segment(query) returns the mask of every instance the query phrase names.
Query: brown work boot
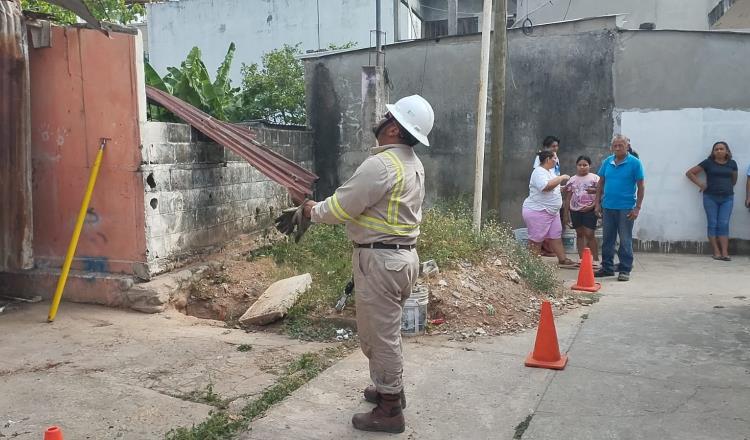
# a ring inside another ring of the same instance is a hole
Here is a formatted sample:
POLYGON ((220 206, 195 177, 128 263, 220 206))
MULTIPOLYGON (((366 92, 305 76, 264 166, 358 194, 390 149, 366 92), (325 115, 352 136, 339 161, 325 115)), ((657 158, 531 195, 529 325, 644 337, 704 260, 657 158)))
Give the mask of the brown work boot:
MULTIPOLYGON (((365 388, 364 393, 364 399, 368 402, 377 404, 379 399, 379 394, 376 389, 375 385, 371 385, 365 388)), ((402 409, 406 409, 406 401, 404 389, 402 388, 400 395, 401 401, 401 405, 402 409)))
POLYGON ((376 406, 370 413, 359 413, 354 415, 352 419, 352 424, 356 429, 366 431, 373 431, 395 433, 402 433, 405 429, 405 420, 403 414, 399 394, 381 394, 376 406))

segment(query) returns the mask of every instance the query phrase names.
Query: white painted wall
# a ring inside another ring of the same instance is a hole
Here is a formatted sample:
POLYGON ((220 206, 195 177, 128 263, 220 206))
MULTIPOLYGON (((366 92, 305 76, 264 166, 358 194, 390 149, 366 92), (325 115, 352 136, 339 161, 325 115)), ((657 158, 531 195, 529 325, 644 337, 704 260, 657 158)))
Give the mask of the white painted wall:
POLYGON ((735 189, 734 208, 730 224, 730 238, 750 239, 750 212, 744 206, 746 177, 750 156, 750 111, 703 109, 694 108, 669 111, 624 111, 620 113, 621 121, 620 131, 629 137, 633 146, 638 152, 645 168, 646 194, 641 215, 634 228, 634 235, 641 240, 672 241, 706 241, 706 222, 700 191, 683 175, 689 168, 698 164, 709 155, 713 143, 720 140, 728 142, 739 168, 739 176, 735 189))
POLYGON ((627 14, 624 27, 630 29, 637 29, 642 22, 654 22, 659 29, 708 30, 708 13, 716 4, 718 0, 562 0, 518 0, 518 26, 523 21, 527 14, 534 24, 538 24, 615 14, 627 14))
MULTIPOLYGON (((371 0, 182 0, 157 3, 149 3, 147 7, 149 60, 159 73, 166 74, 166 67, 179 65, 193 46, 198 46, 202 51, 204 63, 212 74, 218 68, 230 43, 235 41, 236 51, 231 73, 233 84, 237 87, 241 80, 240 71, 242 63, 260 62, 263 54, 287 44, 293 45, 301 42, 302 51, 324 48, 333 43, 339 45, 352 41, 357 43, 356 48, 370 47, 371 38, 374 46, 375 37, 369 33, 376 28, 375 3, 371 0)), ((382 0, 381 21, 383 29, 387 34, 386 43, 392 43, 394 36, 393 1, 382 0)), ((411 28, 421 32, 420 22, 408 27, 408 10, 403 6, 400 22, 402 40, 409 38, 411 28)))

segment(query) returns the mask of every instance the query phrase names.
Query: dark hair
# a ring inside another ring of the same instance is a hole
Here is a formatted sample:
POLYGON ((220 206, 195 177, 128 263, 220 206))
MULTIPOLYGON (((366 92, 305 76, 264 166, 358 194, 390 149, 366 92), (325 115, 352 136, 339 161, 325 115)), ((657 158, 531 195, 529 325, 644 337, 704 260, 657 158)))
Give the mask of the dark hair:
POLYGON ((548 136, 546 137, 545 137, 542 143, 542 145, 545 149, 550 147, 553 143, 557 142, 559 145, 560 139, 554 136, 548 136))
POLYGON ((723 141, 718 141, 713 144, 710 155, 709 155, 708 159, 713 160, 715 160, 714 155, 714 149, 717 145, 722 144, 724 145, 727 151, 727 160, 731 160, 732 159, 732 155, 731 150, 727 142, 723 141))
POLYGON ((629 144, 628 148, 628 152, 633 156, 636 158, 639 158, 639 155, 629 144))
POLYGON ((577 158, 575 163, 577 164, 579 161, 584 160, 585 160, 590 166, 592 162, 591 160, 588 156, 584 155, 582 155, 577 158))
POLYGON ((397 122, 397 124, 399 128, 400 136, 404 143, 407 145, 412 147, 419 143, 415 136, 414 136, 399 124, 397 122))
POLYGON ((547 150, 543 150, 538 153, 539 162, 540 166, 543 165, 546 160, 554 157, 556 155, 552 152, 547 150))

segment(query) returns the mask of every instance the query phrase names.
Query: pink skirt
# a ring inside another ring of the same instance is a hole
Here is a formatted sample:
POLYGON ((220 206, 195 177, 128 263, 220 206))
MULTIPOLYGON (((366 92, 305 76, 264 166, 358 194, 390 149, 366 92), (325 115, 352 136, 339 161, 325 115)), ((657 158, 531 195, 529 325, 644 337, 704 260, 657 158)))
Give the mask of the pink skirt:
POLYGON ((523 208, 522 215, 528 230, 528 239, 533 242, 540 243, 547 239, 560 239, 562 234, 562 226, 559 213, 551 214, 545 210, 537 211, 523 208))

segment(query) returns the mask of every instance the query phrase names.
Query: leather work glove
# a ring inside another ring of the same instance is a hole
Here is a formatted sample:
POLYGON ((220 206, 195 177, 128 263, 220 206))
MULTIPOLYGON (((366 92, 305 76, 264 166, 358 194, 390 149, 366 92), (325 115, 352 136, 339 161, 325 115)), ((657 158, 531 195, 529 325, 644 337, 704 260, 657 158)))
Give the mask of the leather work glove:
POLYGON ((282 211, 281 215, 275 219, 275 225, 278 231, 289 236, 294 234, 295 243, 298 243, 311 224, 311 220, 304 215, 304 207, 307 200, 297 207, 288 208, 282 211))
POLYGON ((292 207, 283 210, 281 215, 277 217, 274 221, 276 229, 280 232, 285 235, 290 235, 294 230, 294 220, 293 218, 298 209, 297 207, 292 207))

